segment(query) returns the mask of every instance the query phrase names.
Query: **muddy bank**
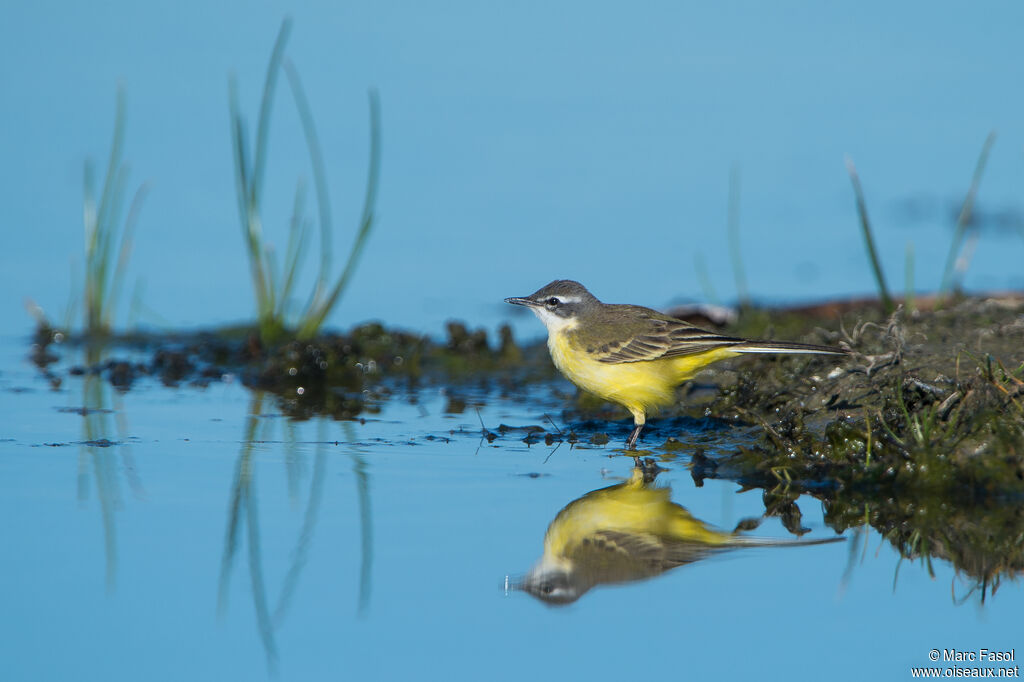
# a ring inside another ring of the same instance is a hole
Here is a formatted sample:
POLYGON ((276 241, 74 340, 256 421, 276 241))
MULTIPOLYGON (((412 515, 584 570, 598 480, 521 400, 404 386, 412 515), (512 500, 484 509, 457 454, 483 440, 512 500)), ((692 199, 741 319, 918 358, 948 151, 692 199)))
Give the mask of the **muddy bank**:
POLYGON ((187 333, 135 333, 102 338, 79 338, 45 326, 36 330, 29 357, 55 388, 68 376, 98 375, 120 391, 129 391, 138 380, 155 379, 167 386, 187 385, 202 388, 219 381, 241 381, 245 386, 277 395, 282 410, 290 417, 305 418, 323 414, 340 419, 353 419, 396 391, 431 385, 475 385, 483 389, 516 387, 554 379, 557 375, 542 344, 519 345, 513 340, 510 328, 503 326, 493 340, 484 329, 471 330, 458 321, 447 324, 447 338, 442 341, 373 323, 361 325, 346 333, 326 333, 312 341, 294 341, 273 346, 263 345, 255 328, 233 328, 187 333), (84 349, 84 363, 67 366, 60 362, 63 349, 84 349))
POLYGON ((771 335, 774 324, 780 338, 792 335, 848 347, 852 357, 837 363, 826 358, 780 357, 718 372, 715 381, 722 390, 709 393, 703 406, 716 415, 737 417, 761 425, 763 433, 757 444, 732 456, 727 464, 750 474, 780 480, 833 480, 847 487, 930 488, 970 497, 1024 491, 1024 301, 1015 297, 964 300, 927 312, 899 310, 888 318, 872 309, 852 310, 832 319, 782 315, 751 315, 737 332, 754 336, 771 335))

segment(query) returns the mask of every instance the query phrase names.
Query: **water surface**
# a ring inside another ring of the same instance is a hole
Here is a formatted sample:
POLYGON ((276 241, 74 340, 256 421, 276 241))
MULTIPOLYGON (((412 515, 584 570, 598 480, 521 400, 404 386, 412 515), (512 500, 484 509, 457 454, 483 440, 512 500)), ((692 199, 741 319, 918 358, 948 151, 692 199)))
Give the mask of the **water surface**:
MULTIPOLYGON (((545 385, 513 397, 465 389, 466 410, 451 415, 444 389, 397 392, 363 421, 287 420, 270 397, 251 393, 236 381, 167 388, 145 378, 123 395, 88 377, 68 377, 54 390, 27 361, 25 340, 8 338, 3 342, 0 399, 6 418, 0 438, 0 506, 6 575, 1 587, 0 650, 10 679, 70 679, 83 674, 102 679, 311 679, 342 676, 356 679, 604 677, 634 674, 639 663, 648 675, 780 679, 906 679, 911 666, 925 666, 930 648, 1017 648, 1024 589, 1012 579, 982 600, 948 563, 904 561, 878 534, 847 532, 847 542, 808 547, 743 549, 697 561, 647 581, 596 587, 570 606, 550 607, 521 592, 504 592, 505 575, 520 576, 540 557, 545 529, 561 508, 590 491, 616 484, 629 476, 633 460, 610 446, 526 444, 515 430, 487 442, 479 426, 546 424, 546 413, 562 426, 560 399, 545 385)), ((723 530, 764 513, 761 490, 741 491, 735 482, 710 479, 695 487, 687 449, 663 460, 659 481, 695 518, 723 530)), ((832 537, 817 499, 798 498, 807 539, 832 537)), ((767 518, 749 535, 793 540, 777 518, 767 518)), ((82 359, 63 348, 59 371, 82 359)), ((728 430, 714 441, 728 443, 728 430)))

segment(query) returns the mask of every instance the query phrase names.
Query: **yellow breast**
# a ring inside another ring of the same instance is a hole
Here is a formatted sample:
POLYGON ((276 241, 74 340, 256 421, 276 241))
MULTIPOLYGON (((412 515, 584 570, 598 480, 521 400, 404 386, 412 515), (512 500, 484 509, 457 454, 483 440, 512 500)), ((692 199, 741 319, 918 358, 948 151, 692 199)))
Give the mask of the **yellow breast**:
POLYGON ((622 405, 632 412, 638 423, 644 423, 647 411, 673 403, 675 388, 708 364, 738 354, 724 347, 699 354, 628 363, 603 363, 592 358, 585 349, 574 344, 572 335, 567 333, 549 333, 548 346, 554 364, 568 379, 581 388, 602 398, 622 405))

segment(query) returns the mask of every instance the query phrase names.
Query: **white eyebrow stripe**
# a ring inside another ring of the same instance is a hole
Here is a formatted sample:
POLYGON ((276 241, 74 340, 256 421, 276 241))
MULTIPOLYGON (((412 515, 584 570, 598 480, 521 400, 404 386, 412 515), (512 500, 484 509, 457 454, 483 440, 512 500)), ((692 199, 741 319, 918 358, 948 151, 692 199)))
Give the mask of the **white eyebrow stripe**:
POLYGON ((578 296, 555 296, 563 303, 579 303, 582 299, 578 296))

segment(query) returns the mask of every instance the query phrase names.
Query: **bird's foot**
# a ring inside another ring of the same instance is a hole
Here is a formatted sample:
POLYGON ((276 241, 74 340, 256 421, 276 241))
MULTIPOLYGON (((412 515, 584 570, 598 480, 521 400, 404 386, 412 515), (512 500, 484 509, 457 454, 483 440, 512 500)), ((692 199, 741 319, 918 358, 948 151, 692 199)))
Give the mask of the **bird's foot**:
POLYGON ((661 471, 665 471, 665 469, 659 466, 655 460, 649 457, 646 458, 634 455, 634 466, 641 470, 645 483, 649 483, 653 481, 661 471))
POLYGON ((641 431, 643 427, 643 424, 637 424, 632 431, 627 441, 627 450, 634 451, 636 450, 636 445, 641 431))

